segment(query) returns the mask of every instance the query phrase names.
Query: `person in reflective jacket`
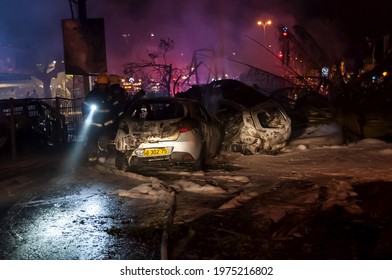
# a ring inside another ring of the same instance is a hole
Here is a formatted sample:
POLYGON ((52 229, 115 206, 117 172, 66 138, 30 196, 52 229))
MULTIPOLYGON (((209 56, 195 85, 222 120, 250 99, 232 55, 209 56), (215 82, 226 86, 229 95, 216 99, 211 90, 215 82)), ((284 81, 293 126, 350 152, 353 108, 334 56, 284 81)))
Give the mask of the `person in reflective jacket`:
POLYGON ((114 100, 113 107, 113 115, 116 116, 116 122, 118 122, 121 117, 122 117, 129 98, 128 93, 121 85, 121 80, 119 76, 115 74, 111 74, 108 78, 109 78, 109 90, 114 100))
POLYGON ((112 111, 116 104, 116 101, 109 89, 109 81, 108 76, 104 74, 101 74, 97 77, 95 86, 87 95, 82 106, 82 114, 88 127, 87 134, 87 147, 88 159, 91 163, 97 160, 104 161, 107 156, 107 146, 115 133, 115 129, 114 125, 116 121, 117 117, 112 111))

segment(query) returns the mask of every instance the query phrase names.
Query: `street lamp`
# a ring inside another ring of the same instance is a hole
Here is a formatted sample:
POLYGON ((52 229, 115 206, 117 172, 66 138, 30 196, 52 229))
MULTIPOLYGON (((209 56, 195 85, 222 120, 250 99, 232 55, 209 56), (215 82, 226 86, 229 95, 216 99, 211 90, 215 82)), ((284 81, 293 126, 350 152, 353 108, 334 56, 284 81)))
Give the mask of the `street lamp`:
POLYGON ((265 29, 267 25, 271 25, 273 23, 271 22, 273 21, 269 20, 265 22, 264 22, 260 20, 257 22, 257 26, 258 25, 263 27, 264 37, 264 42, 265 40, 265 29))

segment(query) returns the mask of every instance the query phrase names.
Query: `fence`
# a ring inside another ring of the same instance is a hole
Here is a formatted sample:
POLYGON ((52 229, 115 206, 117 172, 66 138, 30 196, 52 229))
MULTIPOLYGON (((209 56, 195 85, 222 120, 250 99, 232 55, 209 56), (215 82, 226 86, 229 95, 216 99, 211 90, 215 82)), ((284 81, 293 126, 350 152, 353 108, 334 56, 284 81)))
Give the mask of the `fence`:
POLYGON ((45 102, 55 109, 57 113, 63 116, 67 127, 67 131, 68 137, 67 142, 71 142, 83 140, 81 139, 79 134, 81 127, 83 123, 82 110, 81 112, 82 104, 84 99, 82 98, 73 99, 61 98, 57 98, 51 99, 42 99, 43 102, 45 102))
POLYGON ((0 100, 0 162, 12 160, 32 152, 39 151, 49 146, 60 146, 69 143, 82 140, 79 135, 83 120, 81 110, 83 99, 69 99, 56 97, 51 99, 12 99, 0 100))

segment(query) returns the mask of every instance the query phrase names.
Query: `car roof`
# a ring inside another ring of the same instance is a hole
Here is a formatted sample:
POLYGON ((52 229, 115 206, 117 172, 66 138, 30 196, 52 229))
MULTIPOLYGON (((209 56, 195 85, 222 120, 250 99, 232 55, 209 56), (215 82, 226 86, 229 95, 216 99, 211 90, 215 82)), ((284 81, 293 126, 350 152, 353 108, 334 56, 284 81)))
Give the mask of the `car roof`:
POLYGON ((239 104, 248 108, 253 106, 257 104, 265 102, 269 100, 269 97, 265 96, 263 93, 252 87, 242 82, 237 80, 226 79, 224 80, 220 80, 212 82, 208 85, 210 89, 209 93, 210 92, 218 92, 222 94, 222 98, 235 102, 239 104))
POLYGON ((134 101, 134 102, 143 103, 160 103, 164 102, 171 103, 192 103, 196 104, 200 103, 198 101, 186 98, 168 97, 146 97, 134 101))
POLYGON ((254 105, 266 102, 271 99, 265 95, 261 92, 254 88, 240 81, 231 79, 224 79, 220 80, 214 81, 208 84, 199 86, 195 86, 184 92, 177 94, 178 98, 189 98, 194 100, 198 100, 201 102, 205 102, 209 99, 216 101, 222 99, 236 103, 247 108, 253 107, 254 105))

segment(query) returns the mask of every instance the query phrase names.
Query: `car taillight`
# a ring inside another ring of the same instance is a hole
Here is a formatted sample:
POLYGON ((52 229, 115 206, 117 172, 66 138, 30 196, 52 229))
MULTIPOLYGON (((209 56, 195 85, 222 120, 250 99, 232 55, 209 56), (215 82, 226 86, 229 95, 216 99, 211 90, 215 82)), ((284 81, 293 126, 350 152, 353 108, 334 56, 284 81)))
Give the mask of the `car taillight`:
POLYGON ((181 127, 179 130, 180 133, 182 133, 190 131, 191 130, 187 127, 181 127))

